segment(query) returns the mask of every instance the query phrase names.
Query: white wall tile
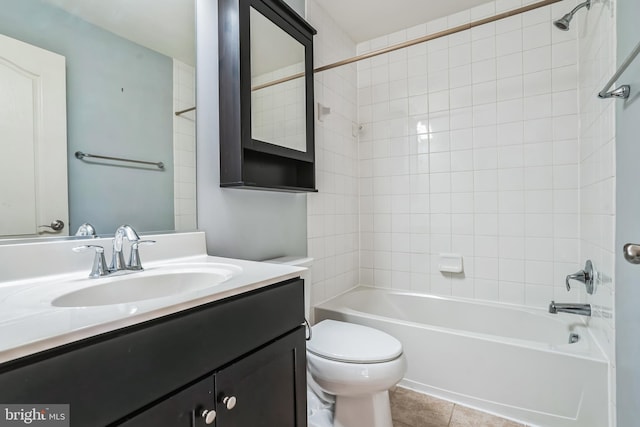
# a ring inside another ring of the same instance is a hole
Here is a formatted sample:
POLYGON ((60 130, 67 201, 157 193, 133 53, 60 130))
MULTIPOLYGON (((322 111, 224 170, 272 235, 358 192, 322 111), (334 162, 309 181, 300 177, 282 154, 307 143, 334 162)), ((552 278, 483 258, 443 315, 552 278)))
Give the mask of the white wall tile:
MULTIPOLYGON (((558 173, 565 176, 578 169, 578 178, 569 183, 574 189, 563 190, 573 196, 574 203, 578 197, 581 203, 580 209, 570 206, 567 201, 560 208, 579 217, 580 256, 579 267, 587 259, 591 259, 603 275, 612 278, 593 296, 582 295, 583 301, 609 308, 612 314, 610 319, 593 319, 591 326, 593 334, 611 361, 615 363, 614 314, 615 273, 613 269, 615 230, 614 188, 615 172, 615 128, 615 101, 604 101, 597 98, 596 93, 617 66, 615 54, 615 3, 596 4, 577 23, 576 31, 578 39, 560 40, 553 51, 554 81, 560 91, 577 90, 580 103, 576 115, 563 116, 554 122, 554 139, 560 141, 573 141, 580 144, 579 160, 567 155, 566 147, 558 148, 558 155, 572 165, 574 169, 559 169, 558 173), (579 135, 569 136, 572 122, 579 117, 579 135), (579 72, 574 75, 572 69, 575 62, 579 72)), ((558 241, 557 246, 563 257, 569 257, 569 241, 558 241)), ((610 381, 610 407, 615 408, 615 381, 610 381)), ((569 218, 559 217, 556 221, 567 222, 569 218)), ((615 371, 612 363, 611 376, 615 379, 615 371)))
POLYGON ((496 80, 497 76, 496 65, 496 61, 493 59, 486 59, 476 62, 472 63, 472 81, 474 84, 489 81, 496 80))
POLYGON ((471 85, 472 83, 472 79, 471 64, 462 66, 449 69, 449 73, 448 78, 451 89, 452 88, 471 85))
MULTIPOLYGON (((196 212, 196 201, 195 138, 195 114, 191 112, 173 118, 174 182, 174 212, 175 230, 180 231, 188 231, 197 229, 196 212)), ((175 111, 195 106, 195 68, 174 59, 173 64, 173 106, 175 111)))
POLYGON ((522 34, 523 36, 522 30, 518 29, 516 30, 502 33, 496 36, 496 56, 501 57, 501 56, 514 54, 522 52, 523 45, 522 34))
POLYGON ((564 66, 573 65, 577 63, 577 40, 571 40, 563 42, 554 44, 552 48, 552 64, 553 68, 564 67, 564 66))
MULTIPOLYGON (((576 45, 577 31, 558 37, 550 24, 552 7, 547 7, 407 49, 407 55, 391 55, 358 69, 358 122, 370 123, 359 138, 359 187, 361 279, 375 285, 419 291, 545 307, 554 296, 558 269, 574 264, 580 235, 580 186, 584 184, 579 170, 580 150, 592 165, 603 150, 578 143, 580 119, 576 45), (437 271, 437 253, 450 250, 465 251, 465 276, 443 275, 437 271)), ((473 19, 522 6, 522 0, 498 0, 456 15, 388 36, 399 40, 463 24, 473 19)), ((603 195, 604 179, 612 174, 612 166, 597 166, 598 173, 584 174, 593 190, 603 195)), ((612 210, 612 200, 588 205, 595 212, 612 210)), ((369 47, 382 44, 384 40, 368 41, 369 47)), ((612 165, 611 156, 604 155, 604 163, 612 165)), ((593 219, 600 230, 603 221, 593 219)), ((321 232, 326 232, 328 225, 323 223, 321 232)))
POLYGON ((551 69, 551 46, 545 46, 534 49, 523 51, 523 69, 524 73, 532 73, 549 69, 551 69))
POLYGON ((552 28, 548 22, 541 22, 541 23, 529 26, 525 26, 522 33, 523 37, 523 41, 522 46, 524 50, 528 50, 546 46, 551 44, 551 34, 552 28))
MULTIPOLYGON (((407 110, 407 55, 394 55, 394 62, 385 55, 360 63, 355 67, 347 67, 325 72, 321 79, 316 79, 315 93, 324 98, 323 103, 332 109, 331 115, 322 122, 316 121, 316 170, 318 193, 307 195, 308 224, 308 254, 314 258, 312 300, 316 303, 342 292, 358 283, 388 285, 390 275, 376 266, 381 257, 374 249, 379 245, 391 246, 391 225, 390 212, 381 212, 374 208, 391 202, 377 196, 378 192, 387 192, 391 183, 377 180, 377 172, 386 166, 374 162, 391 155, 391 135, 398 130, 398 125, 390 120, 390 111, 402 110, 403 100, 407 110), (358 141, 352 134, 352 123, 366 123, 362 135, 362 159, 358 158, 358 141), (373 124, 374 119, 388 121, 373 124), (377 232, 377 226, 388 233, 377 232)), ((308 5, 308 19, 320 34, 331 34, 331 38, 316 39, 316 51, 333 54, 336 60, 379 48, 406 39, 407 32, 403 31, 355 46, 330 17, 312 0, 308 5)))
POLYGON ((524 88, 524 96, 533 96, 551 93, 552 91, 552 74, 551 70, 543 70, 533 73, 525 74, 523 82, 524 88))

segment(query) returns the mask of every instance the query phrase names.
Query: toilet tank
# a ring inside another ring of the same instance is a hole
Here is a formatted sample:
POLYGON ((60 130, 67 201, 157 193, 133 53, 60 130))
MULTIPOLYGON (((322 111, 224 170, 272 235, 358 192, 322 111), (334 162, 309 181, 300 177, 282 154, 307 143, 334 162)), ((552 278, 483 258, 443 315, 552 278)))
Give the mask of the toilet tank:
POLYGON ((307 268, 307 270, 301 273, 301 277, 304 281, 305 318, 312 324, 314 323, 311 307, 312 272, 311 267, 313 263, 313 258, 305 257, 288 256, 286 257, 281 257, 262 261, 265 262, 283 264, 307 268))

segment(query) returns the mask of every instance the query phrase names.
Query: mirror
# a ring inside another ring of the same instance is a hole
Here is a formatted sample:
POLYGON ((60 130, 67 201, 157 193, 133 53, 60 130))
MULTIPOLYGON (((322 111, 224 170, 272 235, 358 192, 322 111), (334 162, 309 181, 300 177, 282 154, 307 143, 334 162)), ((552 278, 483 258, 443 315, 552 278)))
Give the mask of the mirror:
POLYGON ((262 141, 299 151, 306 152, 305 82, 305 49, 303 45, 251 6, 250 13, 251 60, 251 134, 253 139, 262 141))
POLYGON ((0 94, 32 99, 50 86, 41 82, 40 75, 27 72, 17 64, 28 56, 25 51, 40 51, 62 60, 62 93, 56 94, 63 107, 50 108, 54 115, 29 102, 5 102, 0 111, 0 130, 4 142, 12 141, 15 147, 31 144, 24 150, 5 150, 3 166, 0 171, 2 182, 12 184, 0 186, 0 201, 11 199, 29 206, 27 214, 14 210, 11 220, 7 206, 0 207, 0 237, 46 236, 73 235, 81 224, 90 222, 98 234, 109 235, 121 224, 129 223, 140 232, 156 232, 195 229, 195 113, 191 111, 178 116, 174 112, 195 107, 195 0, 89 0, 22 0, 5 3, 0 11, 0 38, 21 48, 8 60, 8 49, 0 49, 0 77, 6 85, 0 87, 0 94), (68 221, 59 233, 49 227, 42 227, 64 217, 65 213, 48 213, 50 198, 59 202, 63 196, 51 196, 56 188, 68 189, 68 221), (51 133, 41 128, 49 121, 65 125, 54 132, 62 137, 63 145, 45 156, 51 133), (163 168, 150 164, 100 158, 77 158, 75 152, 143 162, 162 162, 163 168), (62 175, 38 183, 38 177, 45 176, 43 165, 62 169, 62 175), (16 87, 15 81, 22 82, 20 95, 6 89, 16 87), (15 130, 16 117, 24 119, 24 127, 15 130), (23 104, 32 109, 28 115, 16 107, 23 104), (30 192, 28 197, 23 189, 15 190, 21 183, 30 192))

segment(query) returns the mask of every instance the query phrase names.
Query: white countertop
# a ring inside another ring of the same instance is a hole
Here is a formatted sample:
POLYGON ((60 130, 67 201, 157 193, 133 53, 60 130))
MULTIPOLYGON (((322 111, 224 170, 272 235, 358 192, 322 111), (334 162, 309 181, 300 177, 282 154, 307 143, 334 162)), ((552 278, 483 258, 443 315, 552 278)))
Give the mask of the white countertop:
MULTIPOLYGON (((300 276, 305 268, 201 255, 156 260, 144 263, 145 271, 133 273, 129 275, 151 274, 161 268, 191 264, 205 265, 223 263, 239 267, 243 271, 223 282, 206 288, 164 297, 127 303, 86 307, 55 307, 51 305, 51 298, 68 291, 59 284, 86 278, 90 268, 60 274, 25 278, 9 281, 0 281, 0 364, 5 362, 76 341, 171 314, 300 276)), ((90 279, 91 285, 98 285, 102 279, 90 279)))

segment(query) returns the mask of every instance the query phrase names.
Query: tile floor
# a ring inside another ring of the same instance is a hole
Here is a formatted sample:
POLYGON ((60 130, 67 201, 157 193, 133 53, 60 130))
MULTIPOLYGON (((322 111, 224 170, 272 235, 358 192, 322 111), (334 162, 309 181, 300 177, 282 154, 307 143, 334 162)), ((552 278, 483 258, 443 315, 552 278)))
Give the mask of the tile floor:
POLYGON ((430 396, 419 393, 398 386, 390 394, 393 427, 525 427, 521 424, 485 413, 430 396))

